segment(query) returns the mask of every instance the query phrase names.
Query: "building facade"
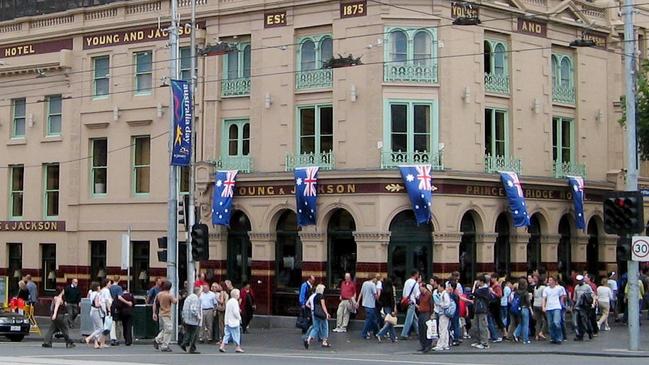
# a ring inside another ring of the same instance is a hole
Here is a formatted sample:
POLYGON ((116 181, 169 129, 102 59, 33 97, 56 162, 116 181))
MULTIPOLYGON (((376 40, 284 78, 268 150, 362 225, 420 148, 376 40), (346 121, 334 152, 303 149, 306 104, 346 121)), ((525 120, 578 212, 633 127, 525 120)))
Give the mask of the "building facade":
MULTIPOLYGON (((197 0, 198 25, 195 30, 200 48, 226 41, 235 50, 225 55, 198 57, 196 196, 201 221, 210 222, 214 171, 221 169, 239 169, 231 227, 210 227, 210 260, 199 265, 210 278, 252 283, 260 313, 290 314, 295 312, 297 287, 310 274, 333 288, 347 271, 362 280, 376 272, 396 276, 398 286, 414 268, 427 275, 445 275, 457 269, 468 284, 478 272, 495 271, 518 275, 537 269, 566 273, 573 269, 602 273, 616 268, 616 237, 604 234, 601 203, 605 193, 624 186, 624 131, 618 122, 624 77, 621 26, 617 3, 541 0, 482 1, 471 7, 446 1, 277 1, 270 5, 260 0, 197 0), (397 168, 399 164, 426 163, 433 165, 433 221, 417 226, 397 168), (320 165, 317 225, 297 228, 293 168, 307 165, 320 165), (529 229, 513 228, 498 170, 518 172, 532 221, 529 229), (585 177, 587 229, 576 230, 568 175, 585 177), (363 66, 325 69, 322 64, 338 54, 361 57, 363 66), (476 13, 483 23, 472 26, 452 25, 455 18, 476 13), (570 47, 572 41, 584 38, 595 41, 596 48, 570 47)), ((158 262, 156 238, 166 234, 169 96, 168 79, 168 1, 135 0, 14 19, 0 23, 0 95, 0 181, 4 181, 0 198, 0 272, 13 278, 30 272, 46 294, 73 275, 85 282, 104 275, 121 274, 121 237, 129 228, 132 233, 130 283, 140 293, 155 276, 165 274, 165 263, 158 262)), ((190 79, 189 26, 181 27, 180 78, 190 79)), ((191 1, 179 0, 182 24, 187 23, 191 1)), ((179 171, 181 192, 189 191, 188 170, 179 171)), ((640 55, 645 56, 645 31, 638 27, 640 55)))

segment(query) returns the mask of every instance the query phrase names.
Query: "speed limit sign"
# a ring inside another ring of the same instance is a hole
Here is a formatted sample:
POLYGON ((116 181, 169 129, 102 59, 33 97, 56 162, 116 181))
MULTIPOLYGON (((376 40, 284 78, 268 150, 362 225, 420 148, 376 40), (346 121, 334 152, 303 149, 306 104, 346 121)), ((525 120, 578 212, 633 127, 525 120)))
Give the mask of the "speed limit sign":
POLYGON ((645 262, 649 262, 649 236, 634 236, 632 240, 631 250, 632 252, 632 260, 635 261, 645 262))

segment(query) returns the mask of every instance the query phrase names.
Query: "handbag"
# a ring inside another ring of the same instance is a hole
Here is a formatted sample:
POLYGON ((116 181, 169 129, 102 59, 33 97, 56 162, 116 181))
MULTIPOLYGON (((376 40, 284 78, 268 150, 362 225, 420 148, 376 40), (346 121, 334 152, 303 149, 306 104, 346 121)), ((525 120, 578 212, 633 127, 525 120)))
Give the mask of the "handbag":
POLYGON ((402 297, 401 301, 400 302, 400 306, 401 310, 405 312, 408 308, 410 304, 410 297, 412 294, 416 285, 419 285, 415 282, 412 287, 408 296, 402 297))
POLYGON ((112 316, 109 315, 104 318, 103 329, 103 335, 107 335, 110 333, 112 326, 113 321, 112 316))
POLYGON ((398 321, 396 316, 392 316, 389 312, 385 317, 385 322, 393 326, 396 326, 398 321))
POLYGON ((427 333, 426 335, 427 339, 434 339, 438 338, 437 322, 436 319, 431 319, 427 321, 426 320, 427 329, 427 333))
POLYGON ((325 320, 327 317, 326 312, 325 314, 324 310, 320 304, 315 304, 314 307, 313 315, 317 318, 323 320, 325 320))

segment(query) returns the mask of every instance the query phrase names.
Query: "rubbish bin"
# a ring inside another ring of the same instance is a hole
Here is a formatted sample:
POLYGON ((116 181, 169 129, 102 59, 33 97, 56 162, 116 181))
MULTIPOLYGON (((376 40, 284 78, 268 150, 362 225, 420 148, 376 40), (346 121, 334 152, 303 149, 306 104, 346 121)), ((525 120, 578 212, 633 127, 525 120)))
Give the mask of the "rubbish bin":
POLYGON ((156 322, 152 320, 153 310, 152 312, 153 306, 151 305, 139 304, 134 306, 133 315, 133 323, 134 339, 152 339, 157 335, 158 331, 158 326, 156 322))
POLYGON ((92 321, 90 317, 91 304, 90 299, 86 298, 82 298, 80 304, 80 334, 84 336, 90 335, 93 331, 93 326, 92 321))

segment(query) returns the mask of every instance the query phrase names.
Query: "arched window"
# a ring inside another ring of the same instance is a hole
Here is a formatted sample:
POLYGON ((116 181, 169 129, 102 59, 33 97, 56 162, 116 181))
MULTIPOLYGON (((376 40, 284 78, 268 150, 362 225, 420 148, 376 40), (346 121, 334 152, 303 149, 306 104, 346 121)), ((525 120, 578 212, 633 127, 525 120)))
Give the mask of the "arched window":
POLYGON ((251 49, 250 45, 246 45, 243 49, 243 77, 245 78, 249 78, 251 73, 250 71, 251 69, 251 49))
POLYGON ((391 32, 390 36, 391 56, 390 61, 394 63, 405 63, 407 60, 407 55, 408 43, 406 34, 403 31, 398 30, 391 32))
POLYGON ((300 62, 301 66, 301 71, 315 70, 316 66, 316 49, 315 44, 312 40, 308 39, 302 43, 301 48, 301 58, 300 62))
POLYGON ((495 269, 498 274, 509 273, 510 269, 511 256, 510 249, 510 224, 506 213, 500 213, 496 222, 496 230, 497 236, 494 248, 495 269))
POLYGON ((572 83, 571 80, 572 69, 572 65, 570 59, 567 57, 563 57, 560 64, 560 85, 563 87, 570 87, 572 83))
POLYGON ((528 228, 528 232, 530 235, 527 247, 527 255, 528 271, 532 271, 537 270, 541 267, 541 226, 539 218, 539 213, 533 214, 530 219, 530 225, 528 228))
POLYGON ((418 65, 428 65, 432 63, 431 54, 432 42, 431 37, 429 33, 425 31, 420 31, 415 34, 414 41, 414 63, 418 65))
POLYGON ((433 228, 431 224, 423 224, 417 225, 413 210, 407 210, 398 214, 392 221, 390 225, 390 241, 388 251, 388 272, 395 276, 394 286, 398 287, 402 287, 404 282, 409 277, 411 270, 417 270, 425 277, 429 277, 431 273, 432 259, 432 234, 433 228))
POLYGON ((476 225, 472 212, 466 212, 462 218, 460 225, 460 230, 462 234, 459 251, 460 278, 462 285, 467 285, 475 280, 476 276, 476 263, 477 259, 476 240, 476 225))
POLYGON ((491 68, 492 62, 491 60, 492 56, 492 52, 491 43, 488 41, 484 41, 484 71, 486 73, 491 73, 491 68))
POLYGON ((355 221, 349 212, 343 209, 338 209, 332 216, 329 221, 327 230, 328 246, 328 257, 327 264, 329 284, 330 288, 336 288, 344 278, 345 273, 350 273, 354 278, 356 270, 357 248, 353 233, 356 229, 355 221))
POLYGON ((558 265, 557 269, 564 279, 568 277, 571 269, 571 263, 572 229, 570 218, 568 215, 564 215, 561 219, 559 224, 558 231, 560 238, 557 250, 558 265))
POLYGON ((551 60, 552 67, 552 71, 553 85, 557 85, 559 84, 558 80, 558 76, 560 72, 559 63, 558 59, 556 55, 552 55, 551 60))
POLYGON ((502 75, 506 73, 506 51, 505 46, 501 43, 497 43, 494 50, 494 73, 497 74, 502 75))
POLYGON ((238 130, 239 126, 237 124, 233 124, 229 126, 228 137, 228 147, 229 155, 233 156, 238 155, 238 149, 239 135, 238 130))
POLYGON ((227 243, 227 278, 232 281, 236 287, 250 280, 252 257, 252 248, 248 233, 251 229, 251 225, 247 216, 243 212, 235 211, 230 221, 230 226, 228 230, 227 243))
POLYGON ((276 282, 278 288, 297 288, 301 284, 302 252, 302 244, 298 234, 297 217, 294 211, 286 210, 279 218, 276 228, 276 234, 277 238, 276 243, 276 282))
POLYGON ((589 273, 595 277, 598 277, 600 268, 599 266, 600 262, 599 257, 599 238, 600 240, 598 218, 593 217, 589 220, 587 228, 588 238, 588 242, 586 250, 587 262, 587 268, 589 273))
POLYGON ((322 67, 323 66, 325 62, 329 61, 333 56, 333 43, 332 38, 328 37, 325 37, 321 40, 320 45, 320 67, 322 67))
POLYGON ((227 54, 227 78, 230 79, 235 79, 239 78, 239 52, 232 52, 227 54))

